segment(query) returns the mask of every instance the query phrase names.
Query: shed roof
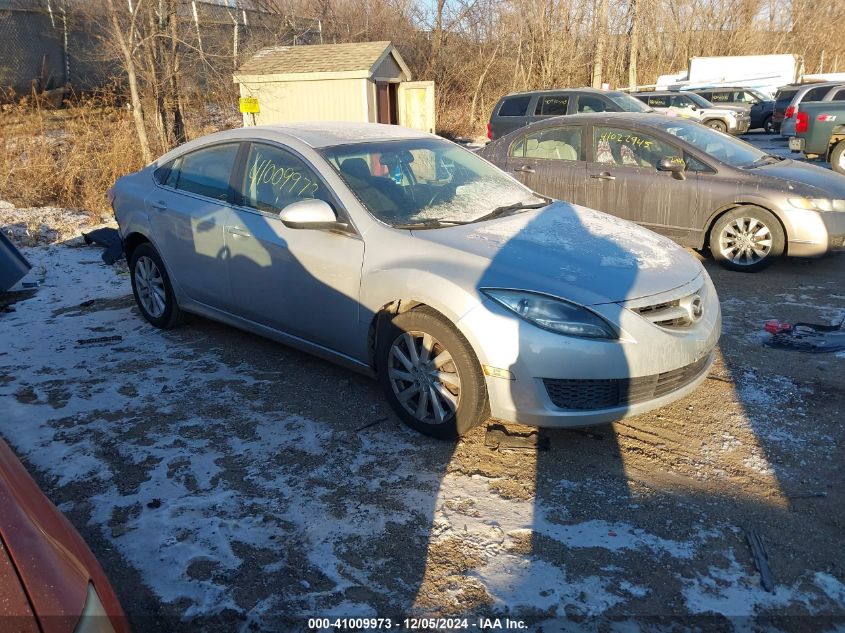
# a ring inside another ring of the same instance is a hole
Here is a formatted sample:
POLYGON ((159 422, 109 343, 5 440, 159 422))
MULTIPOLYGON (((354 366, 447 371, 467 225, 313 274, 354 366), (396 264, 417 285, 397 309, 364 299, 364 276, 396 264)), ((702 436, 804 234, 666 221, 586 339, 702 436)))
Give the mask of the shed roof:
POLYGON ((392 54, 403 71, 410 74, 402 59, 389 41, 319 45, 277 46, 266 48, 259 51, 236 71, 236 75, 284 75, 321 73, 372 72, 375 68, 388 54, 392 54))

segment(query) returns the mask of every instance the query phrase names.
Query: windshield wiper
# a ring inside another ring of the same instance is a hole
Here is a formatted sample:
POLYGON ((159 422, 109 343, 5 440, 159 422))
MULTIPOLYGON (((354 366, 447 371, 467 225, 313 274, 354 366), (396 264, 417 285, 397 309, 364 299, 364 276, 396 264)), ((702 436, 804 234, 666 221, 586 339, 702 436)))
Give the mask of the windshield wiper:
POLYGON ((421 221, 398 224, 392 224, 391 227, 399 229, 420 229, 418 230, 439 228, 447 226, 452 226, 468 224, 470 221, 465 221, 442 219, 419 220, 421 221))
POLYGON ((544 196, 536 196, 544 200, 541 203, 529 204, 522 202, 501 206, 496 208, 490 212, 471 221, 474 223, 502 217, 515 211, 543 208, 552 202, 552 199, 544 196))

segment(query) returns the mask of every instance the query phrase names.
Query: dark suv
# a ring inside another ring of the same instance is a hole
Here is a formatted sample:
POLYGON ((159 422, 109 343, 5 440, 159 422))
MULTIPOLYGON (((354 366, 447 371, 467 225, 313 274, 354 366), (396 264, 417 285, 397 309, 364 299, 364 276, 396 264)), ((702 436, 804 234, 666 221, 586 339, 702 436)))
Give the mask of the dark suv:
POLYGON ((773 133, 773 115, 775 100, 752 88, 742 87, 727 87, 721 86, 712 88, 690 90, 717 106, 722 104, 747 107, 750 113, 750 129, 764 129, 766 133, 773 133))
POLYGON ((599 90, 590 88, 564 89, 542 90, 510 94, 501 98, 494 107, 487 130, 487 136, 492 140, 497 139, 516 129, 549 117, 580 113, 603 112, 649 112, 653 110, 624 92, 599 90))

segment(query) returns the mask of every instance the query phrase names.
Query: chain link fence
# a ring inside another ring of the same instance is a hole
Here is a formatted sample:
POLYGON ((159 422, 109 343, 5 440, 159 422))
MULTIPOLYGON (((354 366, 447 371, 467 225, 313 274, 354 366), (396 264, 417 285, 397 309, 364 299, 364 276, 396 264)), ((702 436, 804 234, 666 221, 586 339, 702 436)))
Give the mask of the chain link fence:
MULTIPOLYGON (((122 78, 120 67, 109 48, 103 45, 103 16, 92 15, 81 0, 0 0, 0 89, 17 94, 39 93, 68 85, 78 92, 96 91, 122 78)), ((319 20, 284 15, 231 4, 183 0, 178 12, 186 77, 192 77, 201 88, 204 78, 230 79, 233 69, 257 50, 267 45, 291 45, 320 43, 322 35, 319 20)))

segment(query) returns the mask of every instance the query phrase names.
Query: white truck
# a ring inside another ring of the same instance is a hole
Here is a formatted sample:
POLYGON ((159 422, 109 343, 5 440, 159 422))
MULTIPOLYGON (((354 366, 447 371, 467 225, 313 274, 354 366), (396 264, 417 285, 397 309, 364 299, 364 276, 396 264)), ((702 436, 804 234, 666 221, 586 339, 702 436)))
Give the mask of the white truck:
POLYGON ((792 54, 773 55, 729 56, 717 57, 690 57, 688 72, 660 76, 655 89, 660 90, 707 88, 722 85, 753 88, 772 95, 779 86, 790 84, 799 81, 803 74, 803 63, 800 57, 792 54))

